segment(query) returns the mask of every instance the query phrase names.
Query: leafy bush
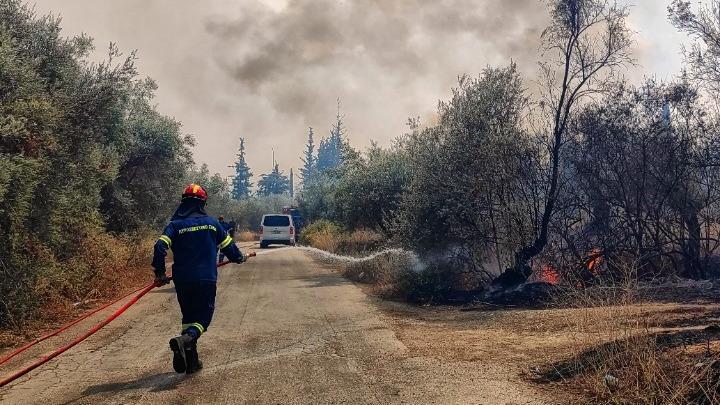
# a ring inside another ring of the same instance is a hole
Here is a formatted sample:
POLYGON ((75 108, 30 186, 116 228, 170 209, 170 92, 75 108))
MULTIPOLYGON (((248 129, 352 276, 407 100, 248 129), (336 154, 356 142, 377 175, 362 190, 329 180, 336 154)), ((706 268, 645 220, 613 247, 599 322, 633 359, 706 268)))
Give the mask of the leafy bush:
POLYGON ((458 283, 458 275, 455 268, 446 264, 436 263, 429 265, 423 263, 410 251, 401 252, 393 250, 369 260, 358 261, 345 264, 342 271, 344 276, 356 282, 374 285, 380 295, 389 298, 402 300, 420 304, 443 303, 452 298, 462 287, 458 283))
POLYGON ((311 246, 328 252, 335 253, 337 252, 342 240, 344 239, 344 230, 339 225, 328 220, 319 220, 305 227, 302 231, 300 242, 305 245, 311 246))
POLYGON ((37 308, 61 308, 74 299, 111 293, 134 279, 127 275, 137 257, 146 267, 147 255, 135 250, 136 242, 124 235, 159 225, 169 214, 191 162, 189 148, 193 139, 181 134, 180 123, 155 111, 153 97, 156 86, 151 80, 141 79, 134 65, 134 54, 124 59, 115 47, 111 47, 107 61, 92 65, 84 60, 92 46, 92 40, 85 36, 66 38, 61 36, 60 19, 53 17, 38 17, 18 0, 0 0, 0 168, 0 326, 12 325, 18 328, 40 313, 37 308))
POLYGON ((20 329, 29 321, 36 319, 56 321, 70 314, 74 308, 73 303, 90 302, 119 294, 131 287, 150 280, 152 274, 147 267, 156 235, 143 233, 114 236, 103 233, 99 233, 91 237, 84 239, 80 248, 83 253, 65 261, 60 261, 46 248, 39 244, 31 246, 24 256, 16 256, 17 264, 23 268, 32 270, 13 274, 10 266, 4 266, 4 262, 0 262, 0 269, 5 277, 0 285, 2 296, 0 300, 0 318, 4 324, 20 329))
POLYGON ((438 110, 439 121, 437 125, 422 129, 416 128, 402 145, 408 160, 410 178, 406 189, 393 216, 392 227, 396 239, 405 246, 420 252, 462 251, 463 266, 471 266, 473 272, 495 273, 511 263, 515 252, 520 245, 531 238, 533 230, 533 202, 526 197, 538 184, 533 165, 538 158, 537 152, 532 146, 522 126, 522 115, 527 102, 522 82, 515 66, 504 68, 487 68, 478 78, 462 77, 450 101, 440 103, 438 110))

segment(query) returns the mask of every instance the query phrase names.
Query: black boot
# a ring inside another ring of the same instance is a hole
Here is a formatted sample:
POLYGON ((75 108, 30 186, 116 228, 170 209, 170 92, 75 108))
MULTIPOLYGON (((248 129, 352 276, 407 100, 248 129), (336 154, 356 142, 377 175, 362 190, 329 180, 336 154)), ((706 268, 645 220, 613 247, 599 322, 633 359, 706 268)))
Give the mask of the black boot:
POLYGON ((187 354, 189 347, 193 345, 194 339, 189 334, 184 334, 170 340, 169 343, 170 347, 173 352, 173 368, 178 373, 186 372, 188 368, 188 361, 187 354))
POLYGON ((193 340, 191 344, 187 348, 185 354, 186 362, 187 366, 186 371, 187 374, 191 374, 200 370, 203 368, 203 365, 199 358, 197 350, 197 341, 193 340))

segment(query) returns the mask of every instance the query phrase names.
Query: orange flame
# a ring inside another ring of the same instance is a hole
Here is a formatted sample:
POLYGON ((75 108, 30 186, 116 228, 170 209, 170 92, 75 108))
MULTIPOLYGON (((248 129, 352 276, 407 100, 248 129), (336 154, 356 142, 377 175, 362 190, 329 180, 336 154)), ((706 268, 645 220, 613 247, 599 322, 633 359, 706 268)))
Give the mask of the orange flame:
POLYGON ((531 277, 531 281, 534 282, 548 283, 551 284, 556 285, 560 283, 560 276, 554 267, 548 264, 541 264, 533 273, 531 277))
POLYGON ((595 248, 591 250, 589 256, 589 260, 587 264, 587 268, 594 276, 598 276, 600 271, 600 267, 603 262, 603 259, 601 253, 601 249, 595 248))

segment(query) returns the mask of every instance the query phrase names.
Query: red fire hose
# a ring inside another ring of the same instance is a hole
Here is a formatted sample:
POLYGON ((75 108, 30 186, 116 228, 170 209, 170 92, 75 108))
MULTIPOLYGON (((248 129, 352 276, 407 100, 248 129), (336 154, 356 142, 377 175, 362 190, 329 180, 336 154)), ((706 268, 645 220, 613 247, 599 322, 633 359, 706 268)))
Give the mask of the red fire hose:
POLYGON ((143 288, 142 291, 135 296, 127 303, 118 309, 106 319, 93 327, 88 331, 68 344, 39 359, 30 365, 7 377, 0 381, 0 387, 4 386, 40 366, 44 364, 73 347, 95 333, 103 327, 118 317, 143 296, 156 287, 154 282, 143 288))
POLYGON ((76 324, 101 311, 111 306, 133 294, 136 293, 145 288, 144 286, 128 293, 121 297, 85 314, 78 318, 66 324, 54 331, 32 341, 15 350, 0 360, 0 365, 4 364, 16 356, 47 339, 51 338, 70 328, 76 324))
MULTIPOLYGON (((0 365, 6 362, 13 357, 48 338, 58 334, 90 316, 138 291, 141 291, 129 301, 104 320, 93 327, 82 335, 66 345, 61 347, 49 354, 40 358, 33 363, 3 379, 0 382, 0 387, 4 386, 44 364, 68 350, 86 339, 117 318, 133 305, 141 298, 159 285, 154 282, 150 284, 100 308, 62 327, 56 331, 42 337, 16 350, 0 362, 0 365)), ((224 266, 230 263, 228 260, 219 264, 218 267, 224 266)), ((253 251, 247 257, 255 256, 253 251)))

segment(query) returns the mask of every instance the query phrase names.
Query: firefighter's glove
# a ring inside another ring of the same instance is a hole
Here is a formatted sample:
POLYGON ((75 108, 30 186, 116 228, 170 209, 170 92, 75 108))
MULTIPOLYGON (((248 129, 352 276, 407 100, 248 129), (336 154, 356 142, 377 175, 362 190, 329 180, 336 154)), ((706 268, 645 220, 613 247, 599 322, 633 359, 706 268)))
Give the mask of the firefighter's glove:
POLYGON ((241 252, 240 257, 236 262, 237 263, 243 263, 247 261, 250 257, 255 257, 256 255, 256 253, 254 252, 250 252, 250 253, 243 255, 241 252))

